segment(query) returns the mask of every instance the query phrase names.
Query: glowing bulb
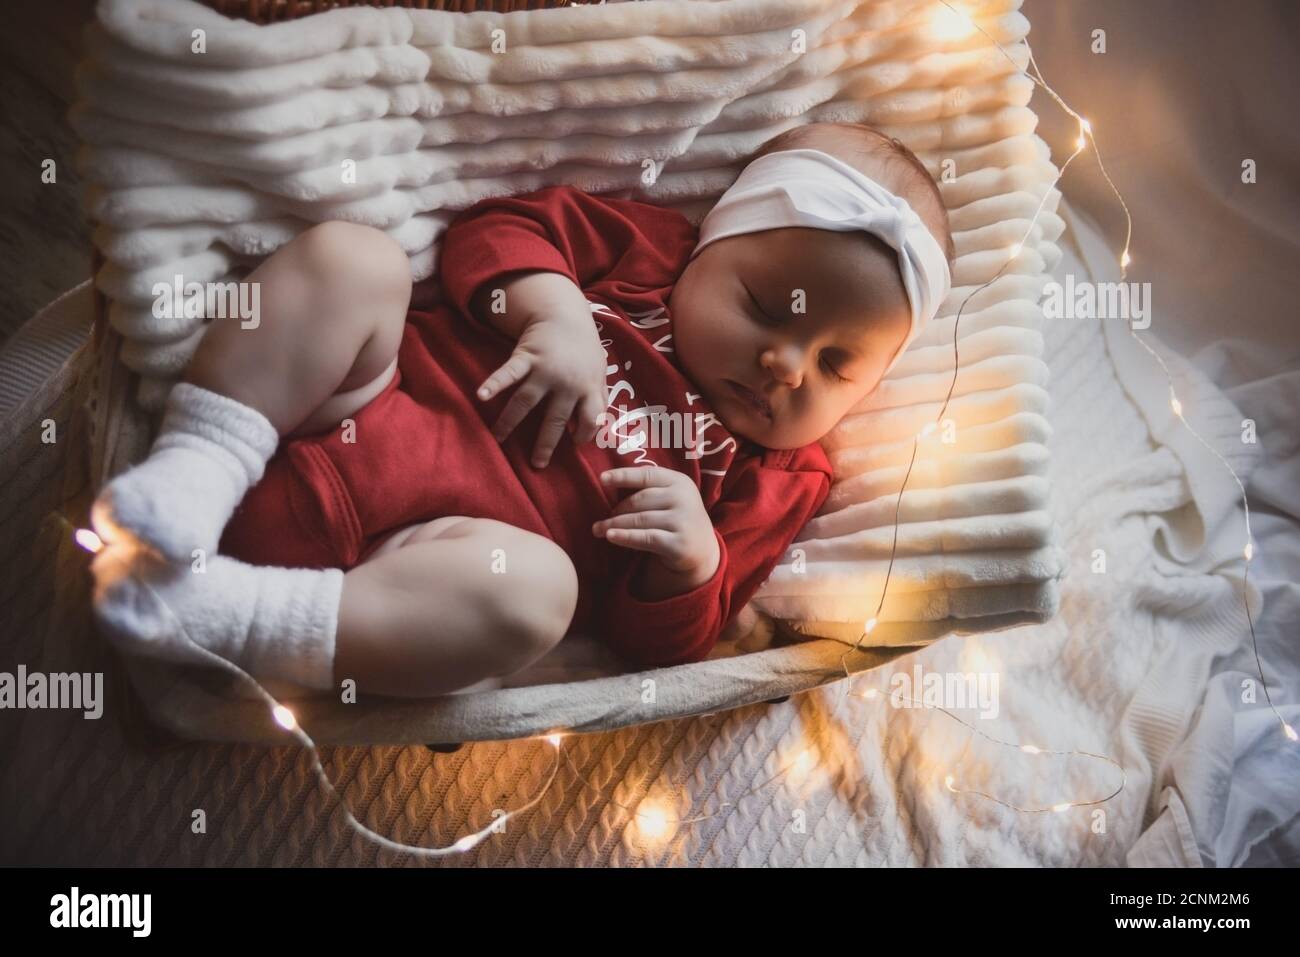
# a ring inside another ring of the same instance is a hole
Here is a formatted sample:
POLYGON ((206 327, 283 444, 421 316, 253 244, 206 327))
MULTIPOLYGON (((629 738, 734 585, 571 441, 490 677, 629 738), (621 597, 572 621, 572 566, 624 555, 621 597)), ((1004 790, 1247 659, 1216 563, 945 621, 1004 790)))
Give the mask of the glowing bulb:
POLYGON ((562 735, 558 733, 547 735, 547 739, 554 747, 559 748, 562 739, 562 735))
POLYGON ((84 528, 78 528, 74 534, 74 539, 78 545, 90 552, 95 553, 99 552, 104 547, 102 541, 94 531, 84 528))
POLYGON ((1020 254, 1022 247, 1020 243, 1014 243, 1009 249, 1009 258, 1012 259, 1016 258, 1020 254))
POLYGON ((1254 552, 1253 543, 1248 542, 1244 547, 1243 552, 1245 559, 1248 561, 1252 560, 1254 552))
POLYGON ((1132 260, 1130 255, 1127 250, 1121 254, 1120 264, 1122 268, 1127 268, 1131 264, 1132 260))
POLYGON ((805 771, 813 764, 813 757, 810 750, 805 749, 798 757, 795 765, 797 770, 801 771, 805 771))
POLYGON ((473 835, 467 835, 457 840, 452 846, 453 851, 464 852, 469 850, 476 846, 478 842, 477 836, 473 835))
POLYGON ((947 5, 939 5, 935 10, 930 22, 930 30, 935 38, 941 40, 957 40, 970 36, 976 29, 975 25, 970 16, 959 10, 947 5))
POLYGON ((1087 142, 1086 138, 1081 134, 1076 141, 1076 148, 1079 150, 1085 149, 1087 142))
POLYGON ((292 731, 297 725, 296 719, 292 711, 287 707, 282 704, 277 704, 273 709, 273 714, 275 721, 286 730, 292 731))
POLYGON ((1283 724, 1284 732, 1288 739, 1294 742, 1300 740, 1300 736, 1297 735, 1295 728, 1288 723, 1284 722, 1283 724))
POLYGON ((861 697, 865 700, 873 700, 877 698, 879 693, 877 689, 871 688, 862 693, 861 697))
POLYGON ((955 791, 954 784, 954 777, 951 775, 946 775, 944 783, 946 788, 950 791, 955 791))
POLYGON ((1053 806, 1052 810, 1057 813, 1061 813, 1067 810, 1071 807, 1071 803, 1060 803, 1053 806))
POLYGON ((637 814, 639 830, 643 836, 652 840, 663 837, 668 833, 669 825, 668 817, 662 807, 653 805, 647 809, 641 811, 637 814))
POLYGON ((1082 129, 1085 133, 1091 133, 1092 129, 1090 121, 1085 118, 1080 117, 1080 125, 1082 129))
POLYGON ((1182 417, 1183 409, 1181 402, 1176 396, 1171 399, 1171 408, 1176 416, 1182 417))
POLYGON ((867 620, 864 624, 864 633, 869 634, 877 627, 877 618, 873 617, 867 620))
POLYGON ((923 428, 919 434, 919 438, 925 438, 934 432, 937 428, 936 423, 932 421, 927 423, 923 428))
POLYGON ((1026 753, 1033 754, 1038 754, 1042 752, 1037 746, 1031 745, 1023 745, 1020 749, 1026 753))

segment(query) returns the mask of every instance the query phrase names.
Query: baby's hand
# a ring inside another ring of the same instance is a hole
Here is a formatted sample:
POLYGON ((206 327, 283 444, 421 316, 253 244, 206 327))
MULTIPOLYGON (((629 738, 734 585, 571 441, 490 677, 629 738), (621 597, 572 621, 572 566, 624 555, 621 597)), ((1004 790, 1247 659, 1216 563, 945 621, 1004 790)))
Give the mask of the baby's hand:
POLYGON ((545 468, 577 409, 574 442, 586 443, 596 435, 600 414, 606 409, 605 357, 584 293, 567 278, 557 273, 534 273, 506 287, 506 296, 513 300, 511 310, 527 316, 513 353, 478 389, 478 399, 486 401, 510 386, 521 382, 493 427, 493 435, 501 442, 545 397, 551 396, 539 433, 532 460, 534 467, 545 468))
POLYGON ((610 517, 593 524, 593 533, 616 545, 651 552, 657 556, 672 578, 653 587, 662 596, 688 591, 710 580, 718 568, 720 553, 712 522, 703 504, 698 488, 686 475, 673 469, 660 467, 628 467, 604 471, 600 477, 606 487, 634 488, 638 490, 618 503, 610 517))

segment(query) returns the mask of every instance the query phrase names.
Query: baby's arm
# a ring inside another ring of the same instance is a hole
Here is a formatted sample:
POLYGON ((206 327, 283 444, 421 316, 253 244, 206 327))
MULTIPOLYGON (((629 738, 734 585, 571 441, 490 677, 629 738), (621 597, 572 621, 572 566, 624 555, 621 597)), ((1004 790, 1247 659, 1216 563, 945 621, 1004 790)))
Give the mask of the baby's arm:
POLYGON ((551 399, 534 454, 534 465, 545 466, 576 411, 575 441, 590 441, 606 404, 604 354, 583 288, 616 270, 629 282, 662 286, 672 282, 674 265, 659 246, 665 236, 685 242, 691 228, 682 215, 647 205, 589 195, 572 187, 556 186, 518 197, 495 197, 477 202, 454 219, 444 235, 439 256, 439 279, 453 306, 478 321, 487 323, 518 342, 513 356, 483 384, 482 399, 490 399, 503 389, 522 381, 495 425, 498 438, 505 438, 548 394, 551 399))
POLYGON ((474 318, 487 322, 516 341, 530 320, 538 316, 576 313, 591 326, 589 309, 585 297, 568 277, 560 273, 543 269, 525 269, 504 274, 489 282, 484 282, 470 298, 469 311, 474 318))

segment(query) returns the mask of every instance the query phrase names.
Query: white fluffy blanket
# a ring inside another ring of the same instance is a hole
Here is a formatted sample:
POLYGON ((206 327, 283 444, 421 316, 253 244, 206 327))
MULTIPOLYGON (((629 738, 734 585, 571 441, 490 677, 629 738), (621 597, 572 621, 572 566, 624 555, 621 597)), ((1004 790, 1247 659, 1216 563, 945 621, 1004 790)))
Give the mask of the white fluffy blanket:
MULTIPOLYGON (((311 223, 340 217, 384 228, 408 250, 417 279, 433 273, 439 235, 455 212, 486 195, 522 192, 560 181, 676 207, 696 223, 759 143, 791 125, 818 120, 865 121, 907 141, 940 180, 955 234, 954 290, 935 321, 885 382, 824 441, 838 471, 830 499, 755 599, 754 606, 814 634, 854 638, 876 609, 889 552, 896 499, 913 436, 936 415, 951 378, 954 311, 1005 263, 1055 176, 1028 105, 1032 85, 1012 65, 1027 60, 1019 0, 980 3, 979 24, 1012 51, 1009 60, 977 33, 954 38, 933 0, 734 0, 596 5, 498 15, 371 9, 338 11, 268 28, 227 20, 188 0, 101 0, 72 120, 86 143, 81 159, 98 244, 108 259, 96 282, 112 299, 108 318, 125 339, 119 358, 142 376, 139 405, 154 410, 206 329, 199 318, 158 318, 153 312, 154 282, 222 280, 237 275, 311 223)), ((1047 619, 1055 612, 1062 560, 1049 511, 1047 380, 1038 298, 1061 228, 1052 191, 1035 229, 1004 276, 969 302, 960 324, 961 370, 945 427, 925 441, 901 507, 900 547, 875 644, 922 644, 952 630, 973 631, 1047 619)))

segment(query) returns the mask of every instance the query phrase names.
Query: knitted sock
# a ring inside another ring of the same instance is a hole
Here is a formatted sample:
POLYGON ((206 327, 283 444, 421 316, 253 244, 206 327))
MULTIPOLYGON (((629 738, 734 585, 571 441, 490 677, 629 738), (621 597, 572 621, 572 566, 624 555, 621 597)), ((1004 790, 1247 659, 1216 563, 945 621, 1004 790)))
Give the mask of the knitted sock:
POLYGON ((190 566, 157 561, 129 546, 109 545, 99 552, 91 566, 96 582, 93 611, 110 640, 125 652, 189 664, 214 664, 192 646, 191 641, 231 661, 257 678, 282 679, 301 686, 324 690, 333 687, 333 664, 338 616, 344 573, 339 569, 319 570, 253 566, 220 555, 208 559, 205 573, 193 572, 190 566))
POLYGON ((231 398, 182 381, 169 392, 161 428, 147 459, 108 482, 92 506, 92 524, 107 543, 123 538, 124 529, 171 561, 189 563, 194 549, 203 549, 207 557, 215 554, 222 531, 247 490, 260 479, 280 440, 277 430, 262 413, 231 398))

